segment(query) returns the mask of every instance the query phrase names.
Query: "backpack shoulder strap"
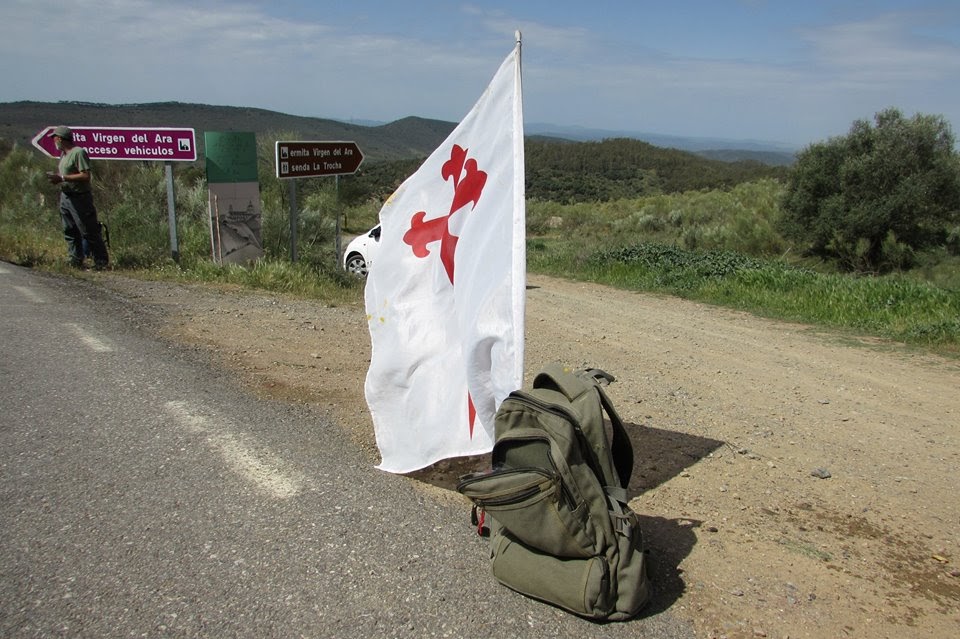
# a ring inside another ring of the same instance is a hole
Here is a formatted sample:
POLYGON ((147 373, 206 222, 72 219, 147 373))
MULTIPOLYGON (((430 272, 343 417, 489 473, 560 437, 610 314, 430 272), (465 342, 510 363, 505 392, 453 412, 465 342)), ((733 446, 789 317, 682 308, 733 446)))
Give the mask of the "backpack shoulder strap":
MULTIPOLYGON (((620 484, 623 489, 627 489, 631 477, 634 463, 634 454, 632 444, 622 421, 608 396, 601 386, 597 385, 596 388, 603 407, 611 423, 612 429, 612 435, 611 452, 620 484)), ((620 500, 626 502, 626 498, 620 500)))

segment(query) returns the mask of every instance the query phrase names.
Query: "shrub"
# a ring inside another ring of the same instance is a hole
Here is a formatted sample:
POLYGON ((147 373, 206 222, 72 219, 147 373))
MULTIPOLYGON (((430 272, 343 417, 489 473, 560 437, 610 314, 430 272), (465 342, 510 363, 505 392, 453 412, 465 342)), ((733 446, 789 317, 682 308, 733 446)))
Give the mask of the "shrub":
POLYGON ((861 271, 885 271, 910 265, 913 252, 944 244, 951 227, 960 222, 960 158, 954 149, 954 138, 949 125, 942 116, 916 115, 908 120, 897 109, 889 109, 875 115, 875 126, 864 120, 856 121, 847 136, 812 145, 800 153, 784 193, 779 228, 787 238, 798 242, 807 253, 835 260, 845 269, 861 271))

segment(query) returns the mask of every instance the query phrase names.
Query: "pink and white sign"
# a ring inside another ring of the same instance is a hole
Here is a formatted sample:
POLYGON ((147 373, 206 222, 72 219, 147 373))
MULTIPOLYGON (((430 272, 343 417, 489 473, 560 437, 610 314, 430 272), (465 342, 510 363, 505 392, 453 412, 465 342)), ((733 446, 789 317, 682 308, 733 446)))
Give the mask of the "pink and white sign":
MULTIPOLYGON (((157 161, 172 162, 179 161, 197 161, 195 129, 171 128, 101 127, 77 126, 69 126, 73 132, 74 144, 85 148, 90 159, 157 161)), ((50 157, 56 158, 60 155, 50 134, 54 130, 55 126, 48 126, 37 134, 32 141, 34 146, 50 157)))

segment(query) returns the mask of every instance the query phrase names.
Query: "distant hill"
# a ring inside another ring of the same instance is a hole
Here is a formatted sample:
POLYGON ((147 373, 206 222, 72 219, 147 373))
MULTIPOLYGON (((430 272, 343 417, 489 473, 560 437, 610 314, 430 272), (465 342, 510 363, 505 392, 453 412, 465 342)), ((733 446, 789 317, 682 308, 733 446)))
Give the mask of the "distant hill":
MULTIPOLYGON (((297 116, 261 109, 173 102, 116 105, 73 101, 51 102, 20 101, 0 104, 0 140, 28 146, 37 132, 47 126, 59 124, 74 125, 195 128, 201 154, 204 131, 249 131, 259 134, 280 134, 306 140, 339 140, 356 142, 364 154, 366 162, 392 161, 426 157, 455 129, 456 123, 413 117, 408 117, 388 124, 297 116)), ((729 162, 750 160, 774 166, 790 165, 796 151, 783 144, 749 141, 671 136, 532 123, 525 126, 526 137, 544 141, 564 142, 599 141, 610 138, 633 138, 656 146, 694 152, 708 158, 729 162)))
POLYGON ((791 152, 731 149, 714 149, 710 150, 695 151, 695 154, 705 158, 727 162, 752 161, 771 166, 792 166, 796 161, 796 154, 791 152))
POLYGON ((576 126, 564 126, 542 123, 525 123, 525 132, 529 135, 543 135, 564 138, 577 141, 599 141, 616 138, 629 138, 644 141, 657 146, 695 152, 717 149, 727 149, 751 151, 766 151, 792 153, 798 150, 795 146, 781 142, 741 139, 668 135, 635 131, 599 129, 576 126))
POLYGON ((526 123, 524 132, 529 136, 560 138, 581 142, 592 142, 610 139, 621 139, 625 138, 639 140, 661 148, 675 149, 695 153, 701 156, 726 162, 753 161, 774 166, 789 166, 795 162, 796 148, 786 143, 709 137, 675 136, 634 131, 612 130, 590 128, 574 126, 563 126, 541 123, 526 123))
POLYGON ((525 145, 527 198, 564 203, 600 201, 638 197, 645 194, 724 189, 745 182, 768 178, 779 179, 786 176, 788 169, 783 166, 772 166, 752 160, 723 161, 676 149, 659 147, 634 138, 608 138, 601 141, 592 141, 557 143, 553 138, 529 137, 525 145))

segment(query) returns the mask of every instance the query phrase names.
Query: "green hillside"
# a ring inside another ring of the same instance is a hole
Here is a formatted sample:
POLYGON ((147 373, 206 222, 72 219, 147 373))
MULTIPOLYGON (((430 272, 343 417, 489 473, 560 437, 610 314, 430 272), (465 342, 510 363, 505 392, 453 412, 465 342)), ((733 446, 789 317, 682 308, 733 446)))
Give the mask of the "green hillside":
MULTIPOLYGON (((455 123, 411 117, 380 126, 367 126, 328 119, 297 116, 260 109, 172 102, 116 105, 76 102, 0 102, 0 153, 14 145, 29 146, 33 137, 46 126, 61 124, 80 126, 170 127, 195 129, 201 156, 204 131, 250 131, 265 139, 335 140, 356 142, 365 157, 357 185, 360 197, 375 194, 383 198, 419 165, 454 130, 455 123)), ((532 135, 526 142, 527 191, 530 198, 568 203, 608 201, 628 197, 706 189, 726 188, 750 180, 782 176, 786 168, 756 161, 728 161, 740 155, 727 156, 727 161, 704 157, 695 153, 659 147, 634 139, 622 138, 590 143, 532 135)))

